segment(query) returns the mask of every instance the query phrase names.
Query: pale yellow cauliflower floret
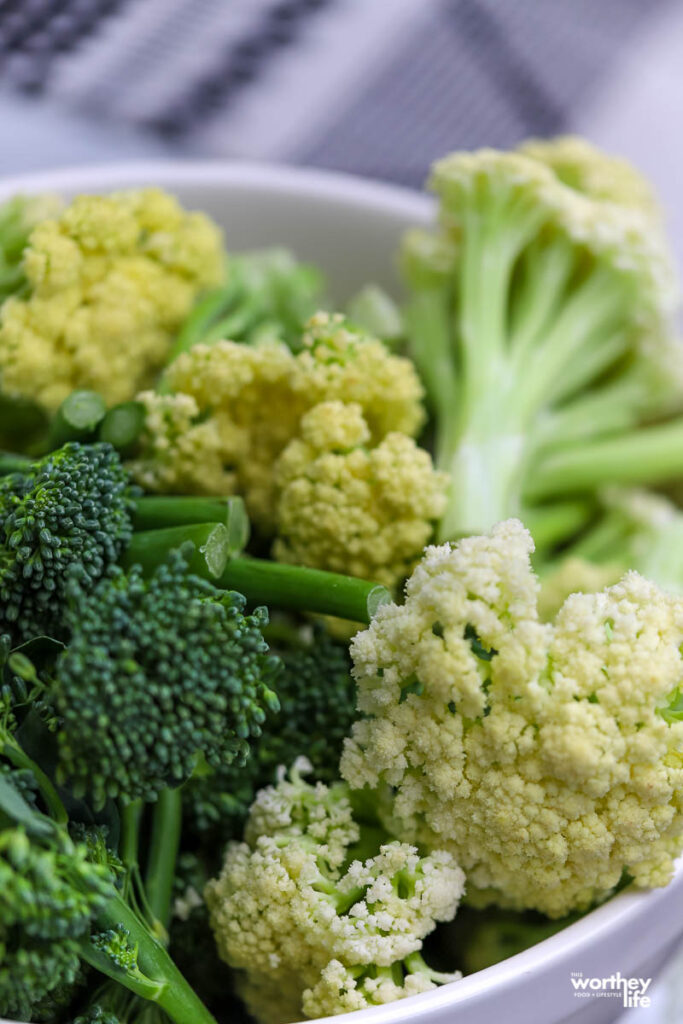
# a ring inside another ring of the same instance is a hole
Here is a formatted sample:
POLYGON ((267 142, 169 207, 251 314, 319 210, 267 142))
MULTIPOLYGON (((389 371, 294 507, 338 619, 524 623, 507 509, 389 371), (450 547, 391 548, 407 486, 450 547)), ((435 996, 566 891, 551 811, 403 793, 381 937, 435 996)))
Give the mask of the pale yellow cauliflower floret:
MULTIPOLYGON (((310 322, 301 352, 295 356, 285 344, 271 339, 252 346, 224 340, 210 346, 198 344, 175 360, 164 375, 164 390, 189 396, 198 404, 197 421, 212 422, 222 445, 222 464, 234 477, 234 489, 244 496, 252 519, 264 532, 276 531, 276 496, 274 464, 286 445, 297 436, 301 417, 314 406, 329 399, 356 401, 362 408, 375 442, 379 442, 389 431, 415 433, 423 421, 422 388, 411 361, 391 354, 381 342, 346 326, 342 318, 319 313, 310 322)), ((186 490, 187 469, 181 465, 174 481, 173 446, 155 437, 155 424, 149 423, 142 455, 148 480, 153 478, 153 464, 159 451, 165 452, 163 474, 165 490, 186 490)), ((193 490, 213 493, 212 483, 198 484, 193 490)), ((200 466, 194 476, 200 481, 200 466)))
POLYGON ((617 582, 623 572, 623 567, 615 563, 597 564, 576 556, 569 556, 542 576, 538 607, 540 617, 545 621, 552 620, 570 595, 577 592, 594 593, 617 582))
POLYGON ((80 195, 59 215, 42 221, 31 232, 23 261, 29 289, 28 296, 7 299, 0 313, 0 370, 3 392, 29 397, 51 411, 76 387, 97 389, 110 404, 133 397, 163 364, 171 339, 202 289, 220 283, 225 268, 221 232, 204 214, 186 212, 173 197, 154 188, 102 196, 80 195))
POLYGON ((302 418, 298 437, 289 443, 276 463, 278 535, 272 552, 278 560, 373 579, 392 587, 408 574, 432 535, 433 525, 445 509, 448 477, 434 470, 430 454, 404 434, 392 432, 372 447, 371 433, 360 404, 329 401, 316 406, 302 418))
MULTIPOLYGON (((346 967, 338 960, 333 960, 322 970, 320 981, 304 993, 303 1010, 307 1017, 314 1018, 341 1014, 389 1003, 434 989, 438 986, 428 975, 419 971, 407 974, 401 983, 396 982, 389 971, 379 973, 377 977, 370 977, 346 967)), ((457 980, 453 974, 448 980, 457 980)))
POLYGON ((238 989, 251 1013, 266 1024, 297 1020, 319 1002, 329 1013, 343 1013, 347 1007, 346 993, 334 988, 334 960, 359 983, 359 992, 367 992, 366 1004, 400 998, 415 990, 415 981, 388 985, 392 978, 403 978, 403 961, 409 975, 421 974, 429 988, 437 981, 454 980, 458 975, 441 976, 429 971, 419 955, 423 939, 439 922, 453 918, 464 887, 464 877, 450 854, 439 851, 422 857, 415 847, 400 842, 371 843, 377 853, 363 860, 352 859, 353 846, 360 838, 362 846, 370 843, 353 820, 347 789, 343 784, 308 786, 297 772, 310 767, 302 760, 287 781, 284 777, 257 796, 246 828, 245 842, 229 844, 220 876, 208 884, 205 894, 219 955, 238 971, 238 989), (378 995, 373 981, 363 982, 363 975, 387 981, 378 995))
POLYGON ((552 623, 542 624, 537 613, 538 583, 530 567, 531 537, 516 520, 499 524, 489 535, 429 549, 407 584, 405 605, 380 608, 371 626, 352 641, 352 651, 363 718, 355 725, 342 757, 342 773, 353 787, 395 786, 390 826, 401 840, 449 850, 468 875, 468 898, 481 903, 493 901, 515 908, 534 908, 555 917, 587 906, 611 893, 625 871, 641 886, 662 885, 669 880, 682 841, 683 722, 667 720, 662 713, 683 681, 683 600, 664 593, 634 572, 604 592, 569 596, 552 623))

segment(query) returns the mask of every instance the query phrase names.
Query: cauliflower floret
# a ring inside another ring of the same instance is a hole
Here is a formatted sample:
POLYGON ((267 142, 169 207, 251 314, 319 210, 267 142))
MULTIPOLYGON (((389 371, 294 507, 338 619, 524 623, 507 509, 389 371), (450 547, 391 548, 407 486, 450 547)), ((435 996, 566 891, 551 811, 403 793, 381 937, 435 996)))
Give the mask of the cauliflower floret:
MULTIPOLYGON (((274 464, 287 444, 298 435, 301 417, 314 406, 330 399, 356 401, 361 407, 376 444, 390 431, 416 433, 423 419, 421 384, 411 361, 391 354, 381 342, 345 325, 343 318, 320 313, 311 319, 301 350, 296 356, 284 343, 268 339, 250 346, 229 341, 196 345, 171 363, 164 377, 164 391, 188 396, 195 401, 201 423, 213 422, 223 450, 217 454, 228 471, 235 474, 233 489, 244 496, 252 519, 264 533, 276 531, 276 492, 274 464)), ((145 468, 144 484, 148 487, 155 477, 154 462, 160 457, 164 464, 158 475, 165 489, 188 492, 188 469, 183 456, 179 454, 177 472, 174 443, 169 443, 163 422, 148 420, 141 461, 145 468)), ((196 468, 192 491, 213 493, 214 472, 201 484, 202 466, 196 468)))
POLYGON ((406 964, 407 969, 413 971, 405 976, 401 982, 397 982, 390 969, 380 969, 370 973, 360 968, 350 969, 337 960, 333 960, 322 970, 320 982, 303 993, 303 1009, 307 1017, 314 1018, 345 1013, 391 1002, 434 989, 440 983, 458 980, 461 975, 457 972, 449 975, 438 975, 424 968, 423 963, 406 964))
POLYGON ((220 283, 224 269, 222 239, 218 228, 203 214, 185 212, 173 197, 153 188, 101 196, 80 195, 58 216, 40 221, 30 234, 22 265, 29 288, 28 297, 9 297, 0 311, 0 368, 3 390, 10 395, 27 396, 52 412, 75 387, 96 389, 111 403, 129 399, 162 365, 173 335, 189 311, 201 289, 220 283))
POLYGON ((640 885, 664 885, 670 877, 674 859, 682 847, 683 723, 664 711, 683 680, 683 602, 632 573, 601 594, 569 596, 553 623, 543 624, 537 614, 538 582, 530 569, 531 538, 518 521, 500 523, 489 535, 429 549, 407 585, 405 605, 380 608, 370 627, 355 638, 351 647, 363 719, 356 723, 341 760, 342 774, 353 787, 389 785, 395 789, 387 826, 402 840, 450 851, 468 875, 468 897, 475 903, 495 902, 518 909, 533 908, 555 917, 586 907, 611 893, 625 871, 640 885))
POLYGON ((439 922, 453 918, 464 887, 464 877, 450 854, 439 851, 422 857, 414 846, 397 842, 379 843, 374 828, 365 833, 353 820, 346 786, 311 786, 302 781, 299 772, 309 767, 302 760, 291 774, 257 796, 242 843, 229 843, 221 875, 206 886, 205 897, 220 956, 240 971, 238 987, 251 1013, 266 1024, 295 1020, 317 1003, 332 1013, 345 1012, 348 994, 341 983, 334 988, 339 970, 354 978, 367 977, 360 990, 365 1003, 387 1001, 411 994, 416 983, 407 979, 405 987, 395 982, 405 974, 422 974, 429 982, 454 980, 457 975, 439 975, 429 970, 419 955, 423 939, 439 922), (378 851, 364 860, 354 859, 354 850, 378 851), (308 989, 314 990, 323 978, 323 989, 309 996, 308 989), (380 980, 387 982, 376 993, 380 980))
POLYGON ((392 432, 371 448, 371 433, 360 405, 331 401, 316 406, 301 419, 300 436, 289 443, 276 463, 275 474, 279 492, 277 511, 278 535, 272 552, 278 560, 373 579, 392 587, 408 575, 432 533, 434 523, 445 509, 447 476, 434 470, 430 455, 405 434, 392 432))

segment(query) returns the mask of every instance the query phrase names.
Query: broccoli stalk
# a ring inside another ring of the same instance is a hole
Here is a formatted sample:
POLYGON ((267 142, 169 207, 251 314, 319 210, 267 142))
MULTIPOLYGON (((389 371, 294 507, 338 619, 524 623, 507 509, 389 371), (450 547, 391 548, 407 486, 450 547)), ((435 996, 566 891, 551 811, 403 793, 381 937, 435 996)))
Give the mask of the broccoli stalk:
POLYGON ((110 867, 101 837, 96 857, 88 845, 74 842, 65 828, 31 808, 9 784, 0 779, 0 811, 16 825, 0 833, 0 873, 6 905, 0 930, 5 962, 0 970, 0 1011, 32 1016, 35 1004, 46 997, 59 982, 70 983, 75 980, 80 959, 132 992, 160 1006, 176 1024, 216 1024, 213 1018, 175 966, 162 944, 153 936, 140 916, 130 907, 117 888, 115 868, 110 867))
POLYGON ((198 343, 207 344, 223 339, 252 343, 266 337, 275 337, 295 349, 300 346, 304 324, 320 306, 324 282, 320 271, 310 264, 298 263, 287 250, 269 249, 244 254, 231 258, 227 284, 205 294, 196 304, 181 327, 169 354, 168 364, 198 343))
MULTIPOLYGON (((524 499, 544 500, 592 486, 591 464, 595 445, 605 444, 602 481, 620 482, 632 470, 628 442, 624 461, 607 457, 608 438, 635 429, 646 415, 662 409, 680 384, 673 373, 667 319, 672 307, 669 259, 658 231, 644 213, 596 198, 563 182, 550 167, 529 155, 489 152, 454 154, 436 163, 431 182, 440 199, 440 228, 433 234, 417 230, 406 237, 403 254, 404 273, 412 291, 407 313, 412 353, 425 383, 435 419, 436 466, 451 475, 450 500, 439 530, 441 540, 479 532, 523 509, 524 499)), ((643 433, 639 455, 649 464, 651 448, 643 433)), ((641 470, 652 473, 670 471, 670 464, 641 470)))

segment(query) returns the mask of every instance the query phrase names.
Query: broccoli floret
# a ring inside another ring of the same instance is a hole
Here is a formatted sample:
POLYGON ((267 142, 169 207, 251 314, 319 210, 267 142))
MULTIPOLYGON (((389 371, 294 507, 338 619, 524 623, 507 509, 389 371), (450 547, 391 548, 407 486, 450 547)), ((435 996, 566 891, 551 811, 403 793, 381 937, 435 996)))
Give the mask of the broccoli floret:
POLYGON ((342 783, 309 785, 302 780, 300 772, 311 768, 304 758, 296 764, 289 779, 282 775, 277 785, 260 791, 251 810, 243 843, 229 843, 221 875, 206 886, 205 895, 219 954, 238 971, 238 989, 251 1013, 264 1024, 340 1012, 396 999, 456 978, 458 974, 434 976, 419 956, 424 937, 440 922, 453 918, 463 889, 464 876, 450 855, 437 852, 423 858, 414 846, 390 841, 379 829, 360 825, 354 818, 347 788, 342 783), (421 973, 425 982, 420 989, 407 980, 409 976, 421 973), (359 979, 352 996, 350 979, 359 979))
POLYGON ((108 871, 90 861, 86 846, 72 843, 63 832, 44 844, 32 839, 20 828, 8 828, 0 833, 0 888, 2 895, 0 910, 0 1014, 19 1020, 40 1020, 50 997, 55 997, 59 990, 71 990, 79 979, 82 941, 88 936, 94 916, 104 908, 109 888, 108 871))
POLYGON ((116 561, 132 537, 132 515, 136 491, 113 448, 102 444, 87 446, 71 443, 36 463, 25 474, 11 474, 0 479, 0 505, 2 525, 0 529, 0 632, 11 632, 17 643, 39 634, 62 635, 66 582, 72 570, 78 571, 86 590, 101 577, 108 565, 116 561))
POLYGON ((127 574, 113 566, 86 598, 79 580, 70 582, 65 617, 71 636, 70 645, 57 662, 52 695, 63 724, 58 734, 61 777, 70 780, 76 794, 90 793, 97 808, 110 796, 122 794, 128 799, 153 799, 168 785, 178 785, 193 773, 199 753, 214 767, 245 760, 250 737, 258 736, 267 710, 278 706, 271 684, 277 661, 270 655, 261 631, 268 618, 262 607, 245 616, 242 595, 217 590, 212 584, 188 573, 187 557, 176 551, 146 581, 136 566, 127 574))
POLYGON ((281 620, 265 631, 273 651, 280 657, 283 665, 273 684, 280 703, 280 711, 277 715, 269 714, 245 764, 225 766, 210 774, 198 774, 183 791, 187 823, 204 838, 203 847, 219 851, 227 839, 240 837, 250 807, 258 790, 276 781, 278 766, 293 764, 297 757, 305 755, 312 764, 316 777, 327 784, 338 777, 338 764, 344 740, 355 717, 355 687, 350 674, 350 660, 347 647, 334 641, 322 626, 294 628, 281 620))
MULTIPOLYGON (((435 420, 436 466, 451 475, 450 500, 439 530, 440 541, 477 533, 510 516, 523 514, 523 502, 546 501, 607 482, 638 481, 621 474, 664 472, 645 430, 636 430, 642 450, 636 459, 630 432, 648 417, 675 406, 682 390, 680 344, 673 341, 669 322, 677 301, 675 277, 661 227, 631 175, 625 186, 623 168, 585 145, 573 159, 564 141, 554 159, 552 144, 510 154, 491 150, 453 154, 435 163, 430 182, 440 201, 439 226, 434 233, 418 230, 406 236, 403 253, 404 274, 412 292, 407 313, 412 354, 425 383, 435 420), (611 167, 620 186, 608 197, 604 191, 611 167), (608 445, 597 471, 594 450, 608 445)), ((681 444, 675 450, 670 439, 668 451, 682 469, 681 444)))

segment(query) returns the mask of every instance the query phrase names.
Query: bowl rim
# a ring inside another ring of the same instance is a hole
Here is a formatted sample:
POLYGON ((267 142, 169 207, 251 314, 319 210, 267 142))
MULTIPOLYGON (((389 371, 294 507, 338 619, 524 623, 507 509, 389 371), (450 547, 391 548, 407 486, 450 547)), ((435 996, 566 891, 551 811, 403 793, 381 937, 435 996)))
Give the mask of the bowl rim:
MULTIPOLYGON (((16 194, 46 191, 91 191, 129 187, 148 183, 171 189, 183 187, 244 190, 320 200, 328 200, 414 221, 416 226, 427 224, 435 211, 432 198, 409 188, 344 173, 281 164, 234 160, 186 160, 182 159, 134 160, 66 166, 0 178, 0 202, 16 194)), ((646 905, 652 911, 675 895, 683 898, 683 860, 682 856, 676 863, 674 875, 667 886, 651 890, 626 889, 559 932, 524 951, 459 981, 397 1002, 353 1012, 344 1016, 360 1024, 406 1024, 413 1019, 418 1003, 421 1012, 432 1013, 456 1007, 473 999, 484 990, 501 989, 520 975, 529 974, 542 963, 544 972, 558 966, 574 952, 579 952, 586 938, 603 942, 616 932, 636 922, 646 905)), ((325 1017, 307 1024, 337 1021, 339 1017, 325 1017)))
POLYGON ((284 194, 305 198, 342 200, 366 209, 415 218, 416 222, 423 223, 433 214, 434 204, 432 197, 415 189, 342 172, 277 163, 223 159, 209 160, 139 160, 66 166, 0 178, 0 201, 20 193, 82 189, 86 191, 101 188, 125 188, 146 182, 163 187, 229 187, 284 194))

